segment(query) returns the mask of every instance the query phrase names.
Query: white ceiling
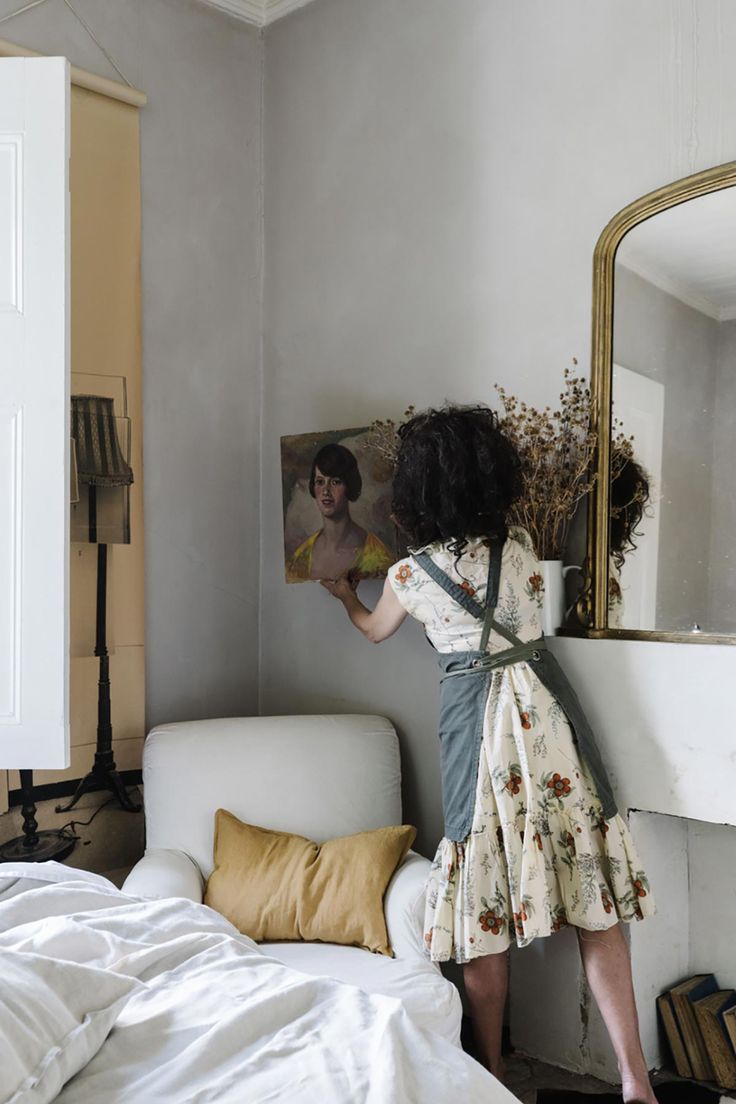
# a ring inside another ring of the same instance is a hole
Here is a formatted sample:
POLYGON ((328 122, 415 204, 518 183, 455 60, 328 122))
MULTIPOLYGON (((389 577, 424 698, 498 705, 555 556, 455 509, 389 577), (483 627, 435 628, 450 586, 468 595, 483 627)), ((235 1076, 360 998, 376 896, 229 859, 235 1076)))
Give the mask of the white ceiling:
POLYGON ((736 187, 731 187, 686 202, 662 212, 637 226, 623 239, 616 257, 616 261, 692 307, 720 321, 736 319, 736 187))
POLYGON ((226 12, 256 26, 266 26, 297 8, 303 6, 311 0, 202 0, 209 6, 226 12))

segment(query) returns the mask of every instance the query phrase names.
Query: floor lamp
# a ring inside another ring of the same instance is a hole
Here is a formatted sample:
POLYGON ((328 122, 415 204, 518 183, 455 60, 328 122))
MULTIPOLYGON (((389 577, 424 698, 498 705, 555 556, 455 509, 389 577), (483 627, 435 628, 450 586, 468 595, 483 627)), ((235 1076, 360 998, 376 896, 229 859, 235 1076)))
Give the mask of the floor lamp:
POLYGON ((87 487, 88 506, 86 530, 88 542, 97 546, 96 612, 95 653, 99 660, 98 699, 98 719, 95 756, 91 770, 81 779, 70 802, 64 806, 57 806, 57 812, 69 811, 85 793, 106 790, 110 791, 123 809, 133 812, 140 811, 141 806, 132 801, 116 768, 112 747, 109 657, 107 646, 107 587, 108 543, 130 543, 128 488, 133 482, 133 473, 121 448, 112 398, 94 395, 73 395, 72 400, 72 433, 76 447, 77 475, 80 487, 87 487), (100 510, 108 496, 121 496, 123 501, 117 504, 122 512, 122 525, 112 527, 101 523, 100 510))
MULTIPOLYGON (((37 810, 34 797, 33 771, 29 769, 19 769, 23 835, 10 840, 0 846, 0 862, 42 862, 50 860, 61 861, 69 855, 74 848, 77 841, 76 835, 65 833, 63 829, 39 830, 36 815, 37 810)), ((79 500, 74 441, 70 450, 71 464, 70 500, 73 504, 79 500)))
POLYGON ((67 835, 58 830, 38 830, 33 790, 33 770, 19 770, 22 803, 23 835, 7 842, 0 847, 0 862, 41 862, 50 860, 61 861, 70 854, 76 844, 76 837, 67 835))

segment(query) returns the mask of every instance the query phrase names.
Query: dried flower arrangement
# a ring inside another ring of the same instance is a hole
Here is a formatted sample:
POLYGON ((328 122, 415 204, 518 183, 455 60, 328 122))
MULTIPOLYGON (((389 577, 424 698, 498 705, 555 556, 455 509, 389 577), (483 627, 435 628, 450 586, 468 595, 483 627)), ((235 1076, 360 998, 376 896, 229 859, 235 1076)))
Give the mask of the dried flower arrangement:
POLYGON ((498 425, 516 446, 522 462, 523 493, 512 509, 508 522, 527 529, 539 560, 562 559, 570 525, 581 500, 591 489, 595 480, 592 463, 598 436, 591 428, 591 394, 586 382, 566 367, 559 409, 552 411, 549 406, 541 410, 520 401, 497 384, 496 388, 502 407, 498 425))
POLYGON ((371 448, 385 461, 390 465, 391 469, 395 469, 400 441, 398 433, 399 425, 411 419, 416 412, 414 405, 410 405, 404 412, 402 423, 397 423, 391 419, 378 419, 373 421, 369 428, 368 442, 371 448))

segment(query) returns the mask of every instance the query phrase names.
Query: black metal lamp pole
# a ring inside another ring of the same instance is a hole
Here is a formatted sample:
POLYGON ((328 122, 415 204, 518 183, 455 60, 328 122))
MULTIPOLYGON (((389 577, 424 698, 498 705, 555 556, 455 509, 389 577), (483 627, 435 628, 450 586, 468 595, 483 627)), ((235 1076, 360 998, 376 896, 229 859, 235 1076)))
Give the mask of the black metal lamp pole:
MULTIPOLYGON (((95 757, 92 768, 80 781, 71 800, 67 805, 55 807, 57 812, 68 812, 85 793, 108 789, 125 811, 139 812, 142 806, 132 801, 116 768, 112 746, 112 735, 109 666, 109 656, 106 644, 107 551, 107 544, 97 544, 96 638, 94 655, 99 658, 98 703, 98 720, 95 757)), ((97 536, 96 511, 96 485, 89 486, 89 519, 90 541, 96 542, 97 536)))
MULTIPOLYGON (((106 642, 107 598, 107 543, 98 543, 97 487, 127 487, 133 483, 133 473, 121 450, 116 431, 113 400, 104 396, 78 395, 72 396, 72 435, 75 441, 79 481, 88 485, 88 542, 97 544, 96 636, 94 653, 99 660, 97 741, 93 767, 80 782, 70 802, 65 806, 56 806, 56 812, 70 811, 85 792, 110 790, 123 809, 137 813, 142 807, 131 800, 116 768, 112 747, 109 658, 106 642)), ((0 846, 0 862, 62 860, 72 851, 77 840, 57 830, 39 831, 33 794, 33 774, 31 770, 20 770, 23 824, 23 835, 0 846)), ((128 527, 120 543, 130 543, 128 527)))
POLYGON ((11 840, 0 846, 0 862, 40 862, 50 860, 62 861, 73 849, 77 838, 62 835, 59 831, 51 830, 39 831, 33 794, 33 772, 29 770, 19 770, 22 800, 23 836, 11 840))

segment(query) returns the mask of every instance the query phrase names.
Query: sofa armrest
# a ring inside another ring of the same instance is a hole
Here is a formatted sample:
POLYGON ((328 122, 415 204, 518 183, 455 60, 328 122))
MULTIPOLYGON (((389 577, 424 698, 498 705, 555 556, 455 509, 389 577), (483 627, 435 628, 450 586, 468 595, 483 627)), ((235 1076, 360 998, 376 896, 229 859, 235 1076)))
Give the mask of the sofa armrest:
POLYGON ((429 961, 425 946, 423 927, 424 917, 425 888, 431 865, 430 861, 410 850, 391 880, 384 898, 384 911, 390 944, 397 958, 408 959, 421 959, 426 965, 429 961))
POLYGON ((196 863, 183 851, 167 849, 149 849, 131 871, 122 886, 122 891, 132 896, 153 899, 172 897, 180 897, 201 903, 203 896, 204 880, 196 863))

